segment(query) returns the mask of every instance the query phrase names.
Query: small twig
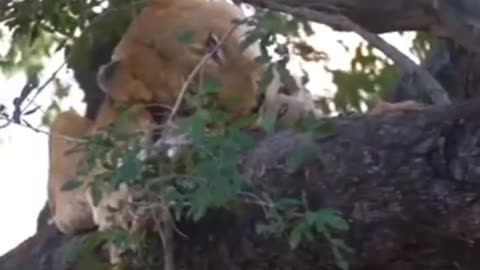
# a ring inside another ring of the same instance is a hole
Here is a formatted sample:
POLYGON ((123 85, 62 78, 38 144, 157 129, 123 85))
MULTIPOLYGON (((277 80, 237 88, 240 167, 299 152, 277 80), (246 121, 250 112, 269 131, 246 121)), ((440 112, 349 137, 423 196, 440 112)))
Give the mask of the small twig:
MULTIPOLYGON (((23 127, 31 130, 35 132, 43 134, 48 136, 51 135, 62 138, 69 141, 76 142, 84 143, 88 141, 87 140, 68 136, 60 133, 50 131, 46 131, 39 128, 37 128, 29 124, 19 123, 17 123, 13 122, 11 118, 2 118, 4 119, 10 124, 12 123, 21 127, 23 127)), ((4 127, 6 125, 2 125, 0 128, 4 127)))
MULTIPOLYGON (((62 69, 67 64, 70 59, 72 54, 70 53, 65 57, 64 61, 51 75, 36 91, 36 92, 21 111, 22 115, 31 105, 42 91, 56 78, 58 74, 62 69)), ((142 4, 148 1, 144 0, 141 0, 130 3, 130 5, 125 5, 117 8, 113 8, 106 11, 95 18, 90 25, 87 26, 84 30, 84 32, 89 31, 94 28, 97 24, 101 22, 101 18, 109 15, 115 12, 121 11, 123 9, 142 4)), ((0 126, 0 128, 7 127, 10 123, 11 119, 9 122, 4 125, 0 126)))
MULTIPOLYGON (((228 38, 229 38, 239 25, 240 24, 234 24, 228 32, 223 36, 212 50, 205 55, 195 67, 189 75, 183 85, 172 109, 167 120, 165 125, 169 127, 174 127, 173 119, 176 115, 180 107, 183 100, 184 96, 187 91, 189 86, 198 72, 200 72, 203 66, 220 48, 226 40, 228 38)), ((162 137, 155 143, 154 148, 165 144, 164 138, 162 137)))
POLYGON ((0 118, 3 119, 7 122, 5 123, 0 125, 0 129, 2 129, 8 127, 13 121, 13 119, 11 118, 5 117, 0 118))
POLYGON ((161 213, 161 218, 157 217, 155 209, 151 211, 151 215, 155 223, 155 225, 162 241, 163 250, 164 258, 164 270, 175 270, 174 252, 174 248, 173 227, 172 220, 168 209, 167 204, 163 198, 161 200, 162 209, 161 213))
POLYGON ((175 270, 174 251, 175 246, 174 239, 173 228, 174 224, 169 211, 168 203, 164 197, 161 201, 163 205, 162 220, 164 224, 164 235, 165 239, 164 246, 165 251, 164 262, 164 270, 175 270))
POLYGON ((36 91, 36 92, 33 96, 28 102, 22 110, 22 113, 26 111, 29 107, 35 100, 42 91, 56 78, 58 74, 67 63, 67 60, 65 60, 51 75, 36 91))
POLYGON ((235 30, 238 26, 238 24, 234 24, 229 31, 225 34, 211 51, 204 56, 189 75, 183 85, 178 97, 177 98, 171 113, 168 118, 167 123, 171 123, 177 112, 178 111, 184 96, 190 84, 193 80, 195 76, 200 70, 203 66, 218 50, 223 44, 227 38, 231 36, 231 35, 235 30))
POLYGON ((244 201, 245 202, 248 204, 257 205, 261 206, 265 214, 269 213, 268 212, 269 207, 270 209, 275 207, 275 204, 272 202, 263 201, 262 198, 258 195, 254 193, 248 192, 241 192, 240 195, 242 195, 246 197, 250 197, 252 199, 245 198, 244 201))

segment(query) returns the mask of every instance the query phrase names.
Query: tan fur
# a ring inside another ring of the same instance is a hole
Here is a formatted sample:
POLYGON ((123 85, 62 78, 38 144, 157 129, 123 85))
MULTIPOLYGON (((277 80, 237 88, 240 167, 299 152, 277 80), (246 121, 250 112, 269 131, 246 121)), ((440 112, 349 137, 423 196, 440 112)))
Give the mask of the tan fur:
MULTIPOLYGON (((110 98, 106 98, 101 105, 97 116, 90 129, 89 134, 95 134, 99 132, 102 132, 104 128, 113 123, 119 116, 117 110, 116 112, 115 104, 110 98)), ((133 105, 130 105, 124 113, 127 113, 132 121, 129 122, 127 128, 131 132, 139 131, 144 130, 151 128, 151 122, 150 115, 142 104, 137 104, 133 105)))
POLYGON ((87 199, 92 209, 92 214, 94 222, 98 225, 98 231, 104 231, 112 228, 117 227, 127 230, 129 229, 128 218, 127 206, 128 200, 129 195, 128 188, 124 183, 118 188, 120 189, 107 194, 108 199, 104 199, 100 201, 97 205, 94 205, 93 198, 89 195, 91 194, 88 189, 87 195, 87 199))
POLYGON ((51 125, 49 140, 49 160, 48 201, 53 221, 61 232, 68 234, 73 234, 85 230, 91 229, 95 227, 91 215, 90 207, 84 196, 85 186, 69 191, 63 191, 62 188, 67 182, 77 177, 78 169, 83 159, 84 155, 84 151, 77 151, 66 154, 80 143, 63 136, 79 139, 87 135, 93 123, 87 119, 79 115, 73 111, 67 111, 59 114, 51 125))
MULTIPOLYGON (((186 79, 208 51, 206 45, 209 35, 213 34, 216 38, 221 39, 230 31, 233 25, 232 20, 237 18, 242 14, 235 6, 222 2, 210 2, 199 0, 153 0, 139 15, 134 21, 115 50, 111 60, 119 62, 112 80, 106 84, 110 86, 105 90, 115 102, 123 103, 146 102, 152 102, 173 106, 186 79), (193 33, 193 43, 189 45, 182 44, 178 39, 179 35, 188 32, 193 33)), ((218 96, 219 104, 234 116, 248 114, 257 104, 257 90, 256 83, 261 77, 261 67, 254 62, 252 57, 243 52, 239 46, 239 40, 244 32, 240 27, 223 43, 218 54, 223 55, 223 63, 216 63, 212 58, 203 65, 203 73, 205 77, 219 80, 221 84, 221 89, 218 96)))
MULTIPOLYGON (((111 60, 118 62, 111 81, 105 83, 99 82, 107 94, 111 99, 111 103, 103 106, 107 113, 101 112, 97 120, 97 126, 108 124, 115 116, 111 114, 111 107, 117 105, 128 105, 140 103, 156 103, 173 107, 187 78, 208 52, 209 48, 206 43, 212 35, 218 42, 233 28, 232 20, 242 14, 239 10, 228 4, 221 2, 216 3, 197 0, 153 0, 134 21, 115 50, 111 60), (193 43, 187 46, 178 41, 178 35, 189 31, 193 34, 193 43)), ((221 88, 218 97, 219 105, 234 117, 250 113, 257 105, 257 82, 261 77, 261 67, 256 64, 248 49, 245 53, 238 47, 243 29, 237 29, 222 44, 217 54, 221 56, 220 60, 210 58, 202 67, 201 74, 205 77, 220 80, 221 88)), ((110 195, 108 200, 94 207, 87 192, 87 197, 92 207, 93 217, 100 230, 118 226, 125 228, 128 224, 128 219, 125 215, 125 204, 129 194, 125 189, 110 195), (118 208, 115 212, 109 211, 118 208)), ((120 262, 119 253, 111 246, 110 262, 114 264, 120 262)), ((135 113, 149 120, 149 116, 140 109, 135 113)), ((195 87, 198 81, 193 81, 191 86, 195 87)))
MULTIPOLYGON (((52 127, 52 131, 78 138, 96 133, 116 119, 117 115, 113 108, 118 105, 131 105, 139 103, 157 103, 173 106, 187 77, 198 64, 207 52, 206 42, 211 34, 221 40, 232 27, 231 20, 242 16, 241 10, 224 2, 210 2, 199 0, 152 0, 134 21, 115 50, 111 60, 118 63, 110 82, 101 82, 107 95, 95 122, 90 122, 73 112, 66 112, 59 115, 52 127), (193 44, 186 46, 179 42, 177 36, 186 31, 193 31, 193 44)), ((63 233, 75 233, 97 226, 102 230, 117 226, 128 227, 128 221, 125 215, 125 206, 129 196, 127 187, 106 195, 98 205, 94 205, 87 185, 102 168, 97 168, 82 179, 84 185, 77 190, 66 192, 61 190, 61 186, 71 178, 76 176, 84 156, 84 152, 67 156, 63 154, 70 144, 51 135, 50 148, 49 202, 57 226, 63 233)), ((257 106, 257 82, 262 77, 263 68, 254 62, 255 51, 251 49, 242 52, 239 46, 239 42, 246 30, 240 26, 225 42, 218 53, 221 57, 220 62, 212 59, 206 62, 202 71, 204 76, 219 80, 221 84, 218 100, 221 106, 234 117, 250 113, 253 108, 257 106)), ((291 119, 296 119, 304 115, 297 97, 280 96, 277 89, 280 85, 277 79, 271 86, 264 111, 275 111, 276 106, 282 102, 294 102, 288 112, 295 112, 291 119)), ((142 106, 135 106, 130 112, 139 119, 131 122, 130 130, 148 127, 151 121, 150 116, 142 106)))
MULTIPOLYGON (((73 234, 86 230, 95 228, 98 222, 94 222, 92 215, 92 206, 89 200, 90 193, 87 185, 93 180, 93 176, 101 172, 104 168, 94 168, 88 175, 82 176, 79 175, 79 169, 85 157, 85 152, 81 149, 75 150, 69 153, 74 147, 79 145, 81 139, 86 136, 99 132, 103 127, 117 116, 115 111, 105 102, 95 123, 79 115, 73 110, 60 113, 53 122, 50 130, 49 143, 49 160, 48 199, 53 221, 61 232, 68 234, 73 234), (84 182, 82 186, 73 190, 67 191, 61 189, 66 183, 75 178, 75 180, 84 182), (87 192, 87 198, 84 196, 87 192)), ((132 130, 146 128, 147 121, 133 121, 129 128, 132 130)), ((112 198, 105 197, 102 204, 108 204, 110 200, 117 201, 119 196, 113 192, 112 198)), ((145 119, 145 116, 141 116, 140 119, 145 119)), ((134 115, 137 113, 134 109, 134 115)), ((98 220, 102 220, 101 216, 98 220)))
POLYGON ((322 117, 322 114, 320 110, 316 108, 313 98, 308 90, 303 85, 298 77, 292 76, 294 80, 294 85, 283 85, 280 79, 280 76, 276 70, 274 70, 272 82, 270 84, 266 89, 265 100, 260 112, 259 118, 259 122, 266 117, 277 117, 277 125, 281 128, 293 126, 301 120, 311 116, 318 118, 322 117), (287 87, 290 94, 279 93, 280 87, 287 87), (282 110, 286 110, 283 113, 282 110))

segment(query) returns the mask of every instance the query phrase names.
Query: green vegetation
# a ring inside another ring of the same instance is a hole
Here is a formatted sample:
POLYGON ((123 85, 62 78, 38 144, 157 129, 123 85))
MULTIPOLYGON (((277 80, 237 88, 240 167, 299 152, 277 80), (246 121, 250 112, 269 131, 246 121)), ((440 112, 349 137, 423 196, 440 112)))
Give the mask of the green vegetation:
MULTIPOLYGON (((121 117, 105 134, 89 138, 84 146, 88 151, 88 161, 83 172, 89 172, 100 162, 109 171, 98 176, 91 189, 95 201, 99 201, 103 194, 117 189, 122 183, 139 186, 167 202, 171 214, 177 222, 186 219, 197 221, 203 218, 210 209, 218 208, 229 209, 240 203, 245 203, 245 194, 251 193, 247 179, 239 172, 238 161, 240 157, 255 146, 255 141, 245 127, 252 123, 252 118, 241 119, 233 123, 227 121, 224 113, 216 107, 209 97, 218 90, 218 82, 206 81, 200 95, 186 97, 189 104, 196 106, 195 113, 179 122, 175 128, 175 132, 187 134, 192 144, 176 159, 158 157, 154 159, 140 160, 139 155, 143 148, 139 136, 125 133, 128 119, 121 117)), ((13 34, 8 52, 0 57, 0 69, 5 75, 23 71, 30 78, 35 78, 42 69, 46 59, 58 50, 65 50, 68 65, 86 65, 89 58, 87 54, 93 40, 100 37, 119 36, 131 17, 142 6, 142 2, 125 0, 111 0, 107 9, 97 12, 103 1, 43 0, 20 0, 0 6, 0 19, 13 34), (80 39, 77 33, 83 33, 80 39)), ((347 232, 349 228, 341 213, 334 209, 311 210, 303 198, 280 197, 267 202, 266 222, 258 225, 257 233, 282 237, 295 249, 303 243, 322 237, 330 243, 332 252, 340 269, 348 269, 348 263, 343 254, 352 252, 338 235, 347 232)), ((267 65, 267 72, 261 83, 263 89, 270 82, 274 68, 287 80, 290 75, 286 67, 293 53, 308 61, 323 61, 327 56, 305 42, 303 37, 315 33, 308 22, 269 11, 261 11, 244 23, 256 26, 242 46, 259 40, 262 46, 262 55, 256 60, 267 65)), ((340 112, 360 111, 363 103, 369 103, 388 89, 399 76, 398 70, 384 59, 375 55, 372 46, 361 44, 357 49, 349 71, 330 70, 339 89, 332 101, 340 112)), ((120 248, 125 249, 132 245, 128 242, 138 240, 127 233, 116 230, 104 236, 120 248)), ((290 170, 295 171, 309 158, 308 149, 302 149, 289 160, 290 170)), ((418 56, 423 58, 430 42, 428 37, 418 36, 412 47, 418 56)), ((308 126, 301 131, 317 137, 329 132, 332 127, 308 126)), ((271 133, 275 131, 275 119, 265 119, 262 126, 271 133)), ((79 186, 78 180, 73 179, 64 189, 73 189, 79 186)), ((187 44, 190 39, 188 33, 179 33, 179 38, 187 44)), ((34 88, 21 95, 28 96, 39 88, 34 88)), ((93 245, 85 245, 83 250, 94 250, 93 245)), ((65 96, 65 91, 57 91, 58 98, 65 96)), ((87 243, 100 243, 96 234, 95 241, 87 243)), ((308 82, 308 73, 303 80, 308 82)), ((59 106, 52 105, 53 110, 59 106)))

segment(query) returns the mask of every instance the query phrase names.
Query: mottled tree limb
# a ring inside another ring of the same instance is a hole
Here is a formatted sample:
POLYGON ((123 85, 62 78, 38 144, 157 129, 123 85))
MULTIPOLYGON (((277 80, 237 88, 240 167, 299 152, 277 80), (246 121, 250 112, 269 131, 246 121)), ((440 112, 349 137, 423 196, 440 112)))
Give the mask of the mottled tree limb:
POLYGON ((443 105, 449 104, 450 100, 445 90, 429 72, 423 67, 415 63, 408 57, 378 36, 370 32, 341 13, 339 9, 329 1, 319 1, 318 5, 297 6, 293 7, 278 3, 282 1, 267 0, 263 2, 268 8, 301 17, 313 21, 325 24, 342 31, 352 31, 358 34, 375 47, 381 51, 390 58, 400 67, 404 74, 410 74, 414 77, 417 88, 424 92, 430 97, 434 104, 443 105))
POLYGON ((480 53, 480 48, 478 45, 480 41, 480 2, 472 0, 451 1, 449 0, 433 0, 435 10, 442 25, 445 30, 443 35, 453 39, 457 42, 473 52, 480 53))
MULTIPOLYGON (((466 103, 431 108, 425 111, 389 117, 381 116, 352 116, 332 119, 336 132, 327 137, 315 140, 292 131, 284 131, 260 140, 259 146, 244 157, 243 169, 253 187, 251 192, 261 197, 267 194, 270 198, 290 196, 298 199, 304 192, 312 210, 327 208, 341 209, 352 227, 346 239, 355 252, 353 269, 363 270, 380 269, 477 269, 480 259, 477 255, 480 249, 475 241, 480 237, 478 189, 480 185, 480 122, 477 116, 480 112, 480 99, 466 103), (314 155, 300 168, 294 172, 287 170, 287 159, 293 152, 304 147, 314 149, 314 155)), ((262 220, 262 212, 258 206, 248 204, 242 211, 213 213, 201 223, 179 223, 178 228, 189 238, 177 237, 175 254, 177 269, 326 269, 333 261, 328 244, 321 239, 292 253, 284 240, 261 237, 254 233, 255 223, 262 220)), ((79 238, 66 238, 59 236, 51 226, 40 226, 37 234, 0 259, 0 270, 35 269, 40 264, 46 270, 76 269, 68 252, 79 238)), ((153 253, 161 258, 161 246, 153 253)))
MULTIPOLYGON (((413 73, 417 75, 415 88, 426 93, 435 104, 444 104, 447 100, 445 91, 441 91, 442 87, 422 68, 398 60, 398 53, 393 53, 383 45, 379 46, 378 38, 362 30, 354 30, 351 26, 346 26, 345 21, 335 18, 335 14, 340 14, 371 32, 378 33, 413 30, 422 31, 430 31, 438 36, 449 39, 473 53, 479 54, 480 50, 478 44, 480 40, 480 5, 478 1, 472 0, 384 0, 329 0, 325 1, 303 0, 242 0, 245 2, 256 6, 285 12, 317 22, 326 24, 337 30, 357 32, 392 59, 404 70, 411 81, 413 73)), ((476 93, 477 83, 474 81, 475 86, 471 84, 464 87, 475 89, 447 89, 447 92, 457 92, 459 96, 471 96, 471 93, 476 93), (459 93, 463 90, 470 93, 465 94, 459 93)), ((463 84, 462 74, 475 74, 472 70, 462 70, 457 72, 460 78, 457 78, 459 84, 463 84)), ((478 58, 477 55, 468 55, 467 58, 478 58)), ((462 63, 470 59, 460 59, 462 63)), ((471 67, 475 69, 479 67, 471 67)))

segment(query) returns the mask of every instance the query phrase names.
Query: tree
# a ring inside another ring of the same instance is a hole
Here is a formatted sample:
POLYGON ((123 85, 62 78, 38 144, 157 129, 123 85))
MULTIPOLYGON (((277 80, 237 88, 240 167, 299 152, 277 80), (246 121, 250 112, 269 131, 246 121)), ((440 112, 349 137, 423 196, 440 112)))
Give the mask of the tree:
MULTIPOLYGON (((252 134, 258 144, 237 156, 243 160, 239 173, 249 179, 247 195, 227 209, 214 208, 206 212, 197 207, 193 220, 183 220, 176 225, 189 239, 176 234, 174 252, 177 269, 205 268, 222 269, 229 268, 332 269, 336 267, 356 269, 476 269, 480 264, 476 258, 477 218, 477 133, 479 129, 475 116, 478 110, 478 100, 474 98, 476 88, 476 41, 475 20, 478 9, 475 1, 374 1, 339 0, 315 3, 303 0, 245 0, 258 7, 287 13, 309 20, 324 23, 342 31, 355 31, 394 60, 404 75, 390 94, 392 101, 413 98, 438 105, 424 112, 388 117, 354 115, 328 119, 320 122, 301 133, 289 130, 271 134, 252 134), (420 68, 373 33, 405 30, 428 31, 435 36, 435 52, 420 68), (448 106, 449 99, 456 103, 448 106)), ((66 238, 45 223, 48 216, 45 209, 39 217, 38 233, 0 259, 1 269, 56 269, 80 268, 79 263, 97 261, 87 257, 90 253, 73 256, 77 243, 81 243, 85 251, 101 240, 103 236, 66 238)), ((67 8, 82 19, 56 18, 57 13, 34 13, 42 19, 32 20, 44 31, 50 23, 51 33, 73 34, 75 27, 92 25, 96 17, 90 9, 100 3, 93 1, 86 7, 55 1, 41 1, 42 9, 27 1, 4 7, 15 12, 6 14, 17 20, 9 21, 12 26, 19 26, 19 37, 25 37, 35 32, 20 23, 27 21, 23 10, 56 10, 50 7, 67 8)), ((133 266, 140 269, 163 262, 165 245, 150 242, 142 256, 134 256, 133 266)), ((337 101, 345 111, 358 108, 352 100, 338 97, 337 101)), ((214 179, 220 173, 210 169, 205 162, 206 173, 214 179)), ((280 18, 268 12, 264 16, 267 23, 280 18)), ((205 193, 201 194, 197 205, 206 204, 205 193)), ((221 186, 223 193, 231 194, 230 186, 221 186)), ((232 198, 215 198, 215 202, 232 198)), ((336 76, 349 78, 337 71, 336 76)), ((227 173, 236 171, 229 166, 227 173)), ((118 233, 114 240, 122 240, 118 233)))

